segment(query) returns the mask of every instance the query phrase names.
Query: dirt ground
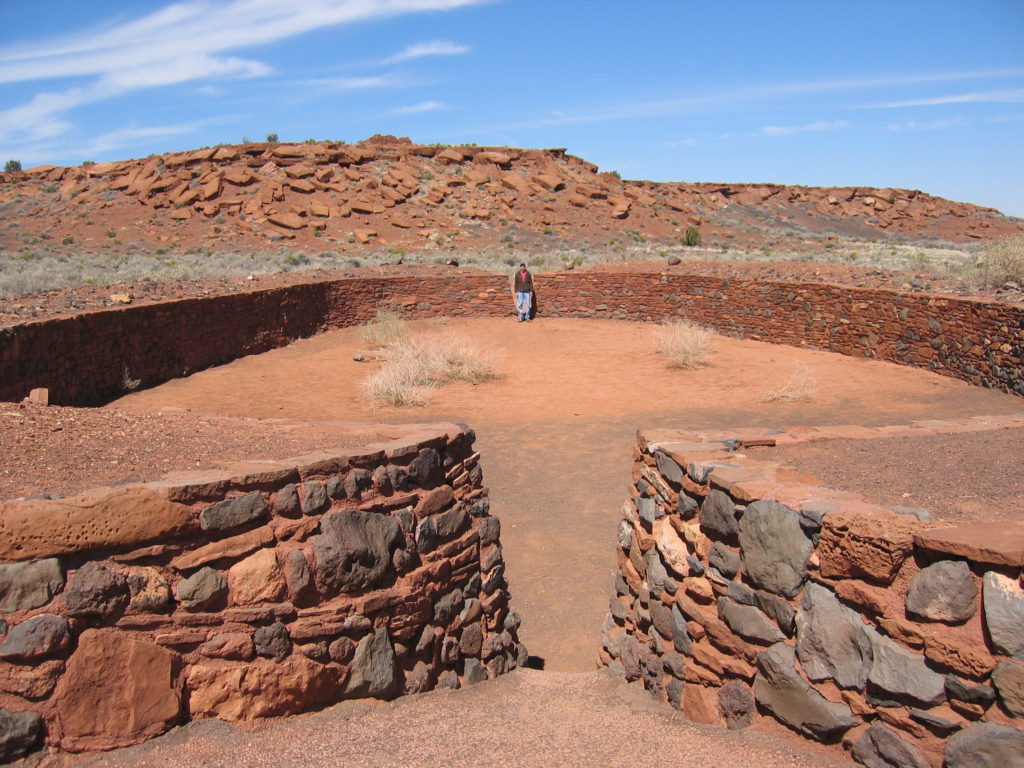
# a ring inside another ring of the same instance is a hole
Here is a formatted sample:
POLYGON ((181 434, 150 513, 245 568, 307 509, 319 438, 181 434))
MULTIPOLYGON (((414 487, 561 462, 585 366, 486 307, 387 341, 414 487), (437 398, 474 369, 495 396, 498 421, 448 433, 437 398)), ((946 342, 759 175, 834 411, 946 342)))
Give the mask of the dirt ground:
POLYGON ((823 485, 857 492, 872 502, 887 506, 897 505, 927 510, 936 519, 957 523, 1024 519, 1024 428, 944 435, 863 440, 836 440, 772 448, 757 448, 747 451, 749 456, 797 466, 817 477, 823 485))
MULTIPOLYGON (((613 534, 630 479, 630 452, 639 426, 693 428, 852 423, 877 426, 925 418, 946 418, 1022 411, 1020 399, 916 369, 811 350, 722 338, 707 367, 691 371, 670 370, 655 350, 655 325, 605 320, 541 319, 519 325, 513 317, 412 323, 412 333, 459 333, 499 355, 500 379, 476 386, 460 382, 434 391, 427 407, 372 409, 359 385, 380 363, 356 362, 352 355, 367 349, 357 328, 334 331, 125 397, 109 407, 147 415, 169 406, 225 415, 296 419, 394 422, 463 421, 476 429, 486 484, 490 487, 495 513, 500 516, 513 603, 525 618, 520 637, 549 670, 580 672, 593 668, 614 574, 613 534), (818 389, 811 402, 798 404, 765 403, 762 398, 788 381, 799 362, 809 369, 818 389)), ((914 451, 907 451, 903 464, 912 466, 914 451)), ((930 460, 928 451, 916 460, 930 460)))
POLYGON ((369 701, 344 702, 320 712, 288 718, 233 725, 214 720, 197 721, 144 744, 106 754, 83 757, 60 757, 40 768, 277 768, 318 768, 337 765, 364 768, 464 768, 482 766, 515 766, 519 768, 639 768, 664 764, 682 768, 854 768, 840 755, 809 744, 795 746, 787 739, 750 730, 734 731, 689 722, 681 713, 654 700, 638 683, 628 684, 604 671, 585 674, 551 673, 522 669, 461 691, 437 690, 384 703, 369 701))

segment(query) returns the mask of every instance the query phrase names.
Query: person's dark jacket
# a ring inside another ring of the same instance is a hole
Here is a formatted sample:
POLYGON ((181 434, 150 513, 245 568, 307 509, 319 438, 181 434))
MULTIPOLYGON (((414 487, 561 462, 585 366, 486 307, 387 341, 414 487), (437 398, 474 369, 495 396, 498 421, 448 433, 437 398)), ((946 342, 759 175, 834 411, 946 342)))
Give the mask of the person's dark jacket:
POLYGON ((521 270, 516 270, 514 277, 514 291, 518 293, 528 292, 533 293, 533 280, 532 275, 529 271, 525 271, 525 276, 521 270))

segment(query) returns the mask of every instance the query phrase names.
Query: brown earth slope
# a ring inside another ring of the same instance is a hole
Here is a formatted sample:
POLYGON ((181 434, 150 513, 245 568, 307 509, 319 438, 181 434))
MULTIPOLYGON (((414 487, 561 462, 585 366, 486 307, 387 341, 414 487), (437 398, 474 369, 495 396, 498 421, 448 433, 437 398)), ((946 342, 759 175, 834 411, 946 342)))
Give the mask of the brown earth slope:
POLYGON ((243 144, 116 162, 86 163, 77 167, 44 166, 0 175, 0 217, 9 224, 0 228, 0 247, 10 251, 40 249, 52 253, 133 249, 149 251, 195 248, 246 249, 285 239, 302 248, 357 250, 361 247, 419 248, 552 244, 559 241, 599 244, 612 242, 679 241, 688 226, 698 227, 705 242, 725 237, 730 245, 757 246, 824 234, 958 241, 1001 238, 1024 231, 1024 222, 1008 218, 994 210, 900 189, 802 187, 759 184, 664 183, 626 181, 560 149, 532 149, 423 146, 389 136, 376 136, 361 143, 243 144))

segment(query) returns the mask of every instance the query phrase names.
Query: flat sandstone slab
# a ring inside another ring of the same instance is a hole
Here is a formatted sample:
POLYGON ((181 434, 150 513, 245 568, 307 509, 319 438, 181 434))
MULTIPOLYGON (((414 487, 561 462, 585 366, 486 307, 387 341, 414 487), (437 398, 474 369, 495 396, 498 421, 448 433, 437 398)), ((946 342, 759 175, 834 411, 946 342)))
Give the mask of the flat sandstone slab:
POLYGON ((914 542, 917 547, 934 552, 946 553, 965 557, 973 561, 997 565, 1024 566, 1024 522, 1019 521, 997 522, 986 522, 946 528, 934 528, 914 534, 914 542))

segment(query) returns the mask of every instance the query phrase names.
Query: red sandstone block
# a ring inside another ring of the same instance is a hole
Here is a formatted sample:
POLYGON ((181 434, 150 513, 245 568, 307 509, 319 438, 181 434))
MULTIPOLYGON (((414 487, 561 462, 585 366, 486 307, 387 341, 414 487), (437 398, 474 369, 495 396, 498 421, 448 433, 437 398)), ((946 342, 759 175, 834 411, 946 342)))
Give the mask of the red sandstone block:
POLYGON ((977 523, 954 527, 934 528, 916 533, 912 539, 917 547, 926 551, 957 555, 979 563, 1024 567, 1024 521, 1009 521, 994 526, 990 523, 977 523))

